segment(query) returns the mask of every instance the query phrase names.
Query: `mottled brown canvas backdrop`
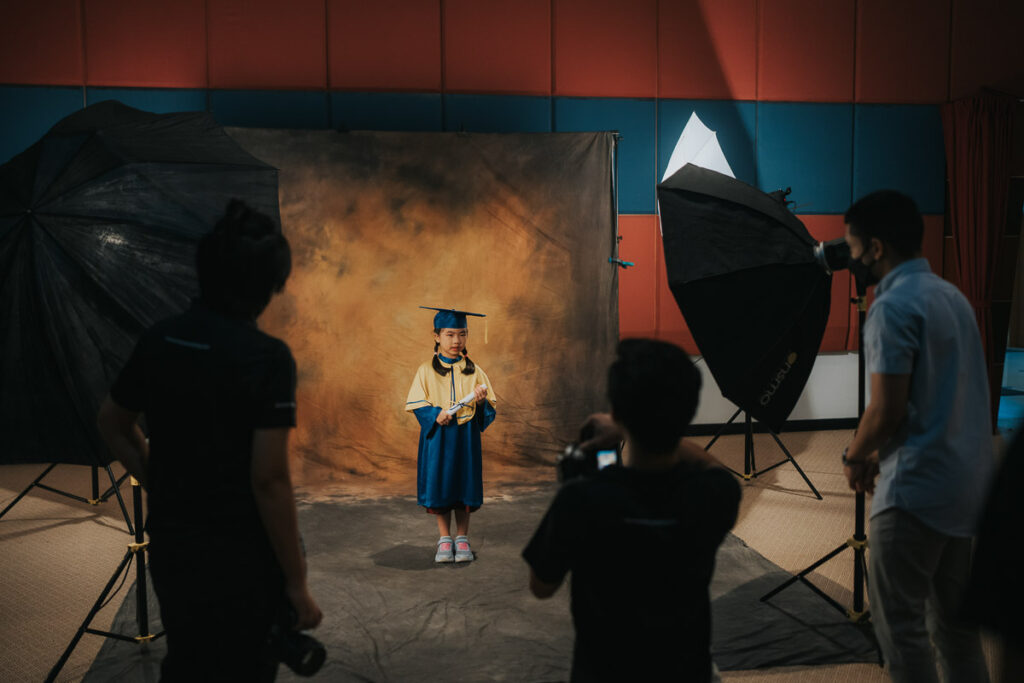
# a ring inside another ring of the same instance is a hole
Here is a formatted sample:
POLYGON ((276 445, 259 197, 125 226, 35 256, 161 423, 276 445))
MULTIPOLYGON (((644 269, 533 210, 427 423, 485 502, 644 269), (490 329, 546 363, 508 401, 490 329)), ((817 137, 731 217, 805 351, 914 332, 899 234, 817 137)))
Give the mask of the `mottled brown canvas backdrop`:
POLYGON ((615 246, 611 176, 613 138, 609 133, 496 135, 441 133, 393 133, 232 129, 230 134, 255 156, 279 168, 281 220, 293 251, 293 271, 285 290, 260 318, 260 327, 289 343, 298 364, 298 427, 292 439, 293 470, 299 483, 332 485, 340 490, 414 492, 419 424, 403 407, 416 367, 433 355, 432 313, 418 308, 419 304, 487 313, 487 337, 482 319, 470 318, 469 353, 490 376, 498 401, 498 418, 483 436, 485 495, 494 483, 554 477, 551 462, 589 412, 604 407, 605 372, 617 339, 616 273, 608 260, 615 246))

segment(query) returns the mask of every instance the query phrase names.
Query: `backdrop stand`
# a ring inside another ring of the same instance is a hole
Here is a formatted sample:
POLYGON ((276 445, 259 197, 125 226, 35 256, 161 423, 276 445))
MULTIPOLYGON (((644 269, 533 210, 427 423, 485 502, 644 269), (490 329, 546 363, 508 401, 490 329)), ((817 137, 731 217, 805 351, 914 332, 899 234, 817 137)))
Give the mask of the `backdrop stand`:
MULTIPOLYGON (((868 547, 868 541, 865 528, 865 492, 855 492, 855 528, 853 536, 821 558, 760 598, 761 602, 766 602, 778 593, 799 581, 809 588, 856 624, 866 626, 870 624, 870 612, 865 608, 864 597, 868 582, 868 573, 865 554, 868 547), (848 549, 852 549, 854 553, 854 571, 853 602, 852 608, 847 608, 812 583, 807 577, 813 571, 848 549)), ((866 288, 858 279, 856 283, 857 297, 850 300, 858 308, 858 416, 862 417, 865 405, 865 363, 863 351, 863 334, 866 315, 866 288)), ((880 646, 875 638, 875 644, 878 652, 879 664, 883 665, 883 657, 880 646)))
POLYGON ((742 473, 727 467, 731 472, 748 481, 788 462, 792 464, 818 500, 824 499, 798 464, 775 431, 766 425, 763 427, 768 431, 784 454, 786 458, 762 470, 756 470, 752 422, 750 414, 740 408, 732 416, 719 430, 705 448, 707 452, 724 432, 736 419, 742 412, 745 417, 745 428, 744 469, 742 473))
POLYGON ((104 503, 114 494, 117 498, 121 511, 127 525, 129 534, 135 533, 130 516, 120 491, 120 486, 129 475, 126 473, 119 478, 115 478, 109 464, 103 466, 107 473, 111 483, 110 487, 101 495, 99 491, 99 478, 98 474, 99 466, 91 465, 91 484, 92 498, 87 498, 40 483, 59 463, 52 463, 34 480, 23 490, 0 513, 1 518, 35 487, 81 502, 94 506, 104 503))
POLYGON ((136 521, 134 528, 134 543, 129 543, 125 555, 71 641, 45 680, 49 683, 54 681, 83 635, 87 633, 141 645, 152 641, 164 635, 163 631, 153 635, 149 629, 147 566, 145 555, 149 543, 144 538, 143 508, 139 482, 133 476, 131 480, 133 501, 133 509, 136 521), (133 636, 90 628, 89 625, 98 613, 107 603, 108 596, 123 573, 126 580, 130 564, 134 559, 136 568, 136 618, 137 634, 133 636))

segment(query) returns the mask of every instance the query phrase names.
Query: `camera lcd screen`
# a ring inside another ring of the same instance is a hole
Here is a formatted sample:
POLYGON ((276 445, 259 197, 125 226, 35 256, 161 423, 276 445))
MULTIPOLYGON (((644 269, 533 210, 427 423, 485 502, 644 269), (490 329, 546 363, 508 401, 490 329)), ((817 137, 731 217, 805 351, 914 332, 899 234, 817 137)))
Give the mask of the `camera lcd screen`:
POLYGON ((616 450, 604 450, 598 452, 596 455, 597 465, 598 469, 603 469, 608 466, 615 464, 618 460, 618 455, 616 450))

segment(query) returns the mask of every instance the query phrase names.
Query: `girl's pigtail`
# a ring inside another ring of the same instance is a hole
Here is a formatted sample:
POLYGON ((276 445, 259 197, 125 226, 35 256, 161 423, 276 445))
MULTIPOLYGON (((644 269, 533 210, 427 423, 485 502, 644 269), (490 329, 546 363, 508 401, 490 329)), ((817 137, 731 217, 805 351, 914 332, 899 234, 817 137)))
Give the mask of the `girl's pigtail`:
POLYGON ((439 347, 439 343, 435 341, 434 355, 432 361, 432 367, 436 373, 443 377, 447 376, 451 370, 451 368, 445 367, 440 361, 438 355, 439 347))
POLYGON ((462 371, 462 374, 466 375, 470 375, 474 373, 476 369, 475 365, 468 355, 468 350, 463 348, 463 354, 465 361, 465 366, 462 371))

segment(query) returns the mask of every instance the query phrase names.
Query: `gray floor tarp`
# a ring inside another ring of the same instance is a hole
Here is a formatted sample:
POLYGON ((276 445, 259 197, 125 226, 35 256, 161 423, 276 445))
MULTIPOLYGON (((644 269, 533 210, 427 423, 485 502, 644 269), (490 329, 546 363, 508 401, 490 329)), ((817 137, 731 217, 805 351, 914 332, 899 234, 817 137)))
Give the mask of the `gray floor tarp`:
MULTIPOLYGON (((435 520, 417 508, 412 498, 322 500, 300 506, 300 522, 308 552, 312 589, 326 617, 314 635, 327 645, 330 657, 316 679, 328 681, 560 681, 568 678, 573 636, 566 588, 549 601, 537 601, 526 590, 528 570, 519 555, 555 491, 551 488, 505 488, 502 498, 488 502, 472 518, 470 537, 478 560, 467 565, 434 565, 435 520)), ((712 585, 715 663, 723 670, 789 665, 874 661, 877 656, 870 638, 802 584, 794 585, 766 604, 758 598, 790 576, 731 535, 719 552, 716 575, 712 585)), ((108 639, 84 680, 88 683, 112 681, 157 681, 163 640, 142 646, 108 639)), ((135 601, 133 589, 124 597, 113 630, 135 636, 135 601)), ((302 680, 282 666, 279 681, 302 680)))

